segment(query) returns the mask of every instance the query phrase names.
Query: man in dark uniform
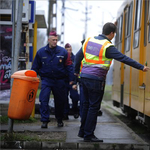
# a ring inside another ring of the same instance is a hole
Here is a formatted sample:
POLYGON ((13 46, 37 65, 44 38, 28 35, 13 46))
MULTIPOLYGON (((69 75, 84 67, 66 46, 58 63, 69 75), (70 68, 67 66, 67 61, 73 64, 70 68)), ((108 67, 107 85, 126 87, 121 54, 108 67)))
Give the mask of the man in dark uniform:
MULTIPOLYGON (((76 119, 79 117, 79 111, 78 107, 79 95, 77 90, 73 90, 71 85, 69 83, 67 79, 66 83, 67 89, 67 95, 71 94, 70 95, 71 100, 72 98, 72 109, 75 120, 76 119)), ((69 104, 69 100, 68 97, 66 103, 65 101, 64 114, 64 118, 62 119, 67 120, 70 118, 68 116, 70 107, 69 104)), ((74 64, 74 60, 75 56, 72 52, 72 48, 70 44, 68 43, 66 43, 65 46, 65 48, 70 56, 73 64, 74 64)))
MULTIPOLYGON (((82 47, 78 52, 76 55, 75 60, 75 74, 78 75, 80 70, 80 75, 83 89, 83 93, 84 99, 82 112, 81 119, 81 124, 78 136, 85 139, 83 140, 86 142, 103 142, 103 140, 99 139, 94 135, 94 131, 96 127, 97 119, 97 113, 100 108, 104 92, 105 82, 106 76, 110 66, 112 59, 122 62, 135 68, 144 71, 144 72, 150 70, 150 68, 142 65, 118 51, 111 42, 111 41, 114 37, 116 30, 116 26, 112 23, 106 23, 103 27, 103 33, 100 35, 86 39, 82 47), (81 72, 80 69, 80 65, 81 67, 81 72), (82 64, 81 66, 81 62, 82 60, 82 64)), ((73 85, 73 88, 76 89, 76 85, 73 85)))
POLYGON ((50 121, 49 118, 50 113, 49 108, 49 100, 51 92, 51 90, 54 96, 55 108, 55 116, 57 120, 57 126, 59 127, 63 127, 63 120, 62 122, 63 117, 64 103, 65 102, 67 97, 66 90, 65 79, 67 74, 69 78, 69 82, 72 82, 73 78, 73 68, 72 63, 70 57, 67 52, 64 48, 57 45, 58 37, 55 31, 51 31, 49 35, 48 41, 49 43, 44 47, 37 51, 32 67, 32 70, 36 71, 37 73, 41 78, 42 83, 41 86, 41 90, 39 98, 40 102, 40 104, 41 122, 43 122, 41 128, 47 128, 48 122, 50 121))

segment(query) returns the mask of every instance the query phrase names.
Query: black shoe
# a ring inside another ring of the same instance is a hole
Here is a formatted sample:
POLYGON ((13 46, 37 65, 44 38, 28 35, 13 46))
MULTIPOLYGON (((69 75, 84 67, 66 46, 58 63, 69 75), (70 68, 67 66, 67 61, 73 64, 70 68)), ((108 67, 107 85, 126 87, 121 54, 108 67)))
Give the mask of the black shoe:
POLYGON ((102 142, 104 141, 99 139, 94 135, 93 137, 89 138, 84 138, 84 142, 102 142))
POLYGON ((58 122, 57 125, 59 127, 63 127, 64 125, 64 123, 62 122, 58 122))
POLYGON ((74 117, 76 120, 79 116, 79 114, 77 113, 76 114, 75 112, 74 117))
POLYGON ((47 128, 48 122, 43 122, 43 125, 42 123, 41 128, 47 128))
POLYGON ((103 113, 100 109, 98 112, 98 116, 102 116, 103 113))
POLYGON ((64 114, 63 119, 64 120, 69 120, 69 118, 67 114, 64 114))
POLYGON ((84 134, 82 134, 78 133, 78 137, 83 138, 84 138, 84 134))

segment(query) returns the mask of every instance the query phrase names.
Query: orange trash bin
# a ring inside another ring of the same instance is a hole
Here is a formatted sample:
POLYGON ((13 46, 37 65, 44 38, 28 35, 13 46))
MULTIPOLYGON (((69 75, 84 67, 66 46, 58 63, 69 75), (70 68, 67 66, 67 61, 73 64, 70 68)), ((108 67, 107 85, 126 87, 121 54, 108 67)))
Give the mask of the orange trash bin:
POLYGON ((38 77, 37 76, 36 72, 32 70, 22 70, 14 73, 11 77, 11 78, 15 78, 14 79, 11 92, 10 100, 8 110, 8 117, 12 119, 23 120, 29 119, 30 116, 32 112, 35 102, 36 95, 38 88, 39 83, 40 81, 38 77))

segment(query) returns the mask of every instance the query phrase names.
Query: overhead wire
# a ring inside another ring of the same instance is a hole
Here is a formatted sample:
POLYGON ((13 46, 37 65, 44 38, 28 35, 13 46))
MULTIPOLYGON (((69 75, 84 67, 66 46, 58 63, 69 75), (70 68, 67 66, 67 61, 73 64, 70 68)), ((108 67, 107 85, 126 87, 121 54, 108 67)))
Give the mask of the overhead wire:
MULTIPOLYGON (((66 9, 65 14, 65 19, 66 19, 71 23, 76 26, 81 28, 85 28, 82 26, 80 26, 76 23, 81 21, 82 20, 78 20, 72 19, 72 15, 71 17, 67 10, 66 9)), ((61 14, 61 9, 58 5, 57 7, 58 9, 61 14)))

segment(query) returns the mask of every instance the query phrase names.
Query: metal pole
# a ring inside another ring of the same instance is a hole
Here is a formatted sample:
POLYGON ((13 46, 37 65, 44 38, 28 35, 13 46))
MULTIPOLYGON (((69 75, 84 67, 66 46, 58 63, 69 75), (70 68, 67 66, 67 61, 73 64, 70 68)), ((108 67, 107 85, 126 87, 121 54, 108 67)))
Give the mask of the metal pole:
POLYGON ((22 16, 23 4, 23 0, 19 0, 18 2, 18 6, 17 19, 17 23, 15 35, 15 44, 14 59, 14 72, 18 70, 18 62, 19 54, 20 42, 21 36, 22 22, 22 16))
MULTIPOLYGON (((16 12, 15 14, 16 6, 16 1, 14 0, 12 2, 13 6, 12 7, 13 13, 12 16, 13 16, 12 20, 13 18, 12 23, 12 44, 11 59, 11 73, 15 72, 14 71, 13 63, 14 61, 14 51, 15 37, 15 18, 16 12)), ((13 131, 13 124, 14 120, 9 118, 8 123, 8 127, 9 127, 8 131, 9 133, 13 131)), ((13 81, 11 78, 11 88, 12 90, 12 85, 13 81)))
POLYGON ((56 30, 57 28, 57 13, 55 12, 54 14, 54 11, 56 9, 57 12, 57 4, 57 0, 49 0, 48 13, 48 25, 47 32, 47 36, 49 36, 49 32, 52 30, 56 30), (56 25, 54 28, 54 18, 56 17, 55 21, 56 25), (55 9, 54 10, 54 6, 56 7, 55 9), (54 5, 55 4, 56 4, 56 6, 54 5))
MULTIPOLYGON (((33 61, 36 55, 37 49, 37 22, 35 19, 34 28, 34 33, 33 46, 33 61)), ((32 117, 34 118, 35 116, 35 103, 34 105, 31 116, 32 117)))
POLYGON ((62 19, 61 24, 61 40, 60 43, 61 41, 61 46, 64 46, 64 35, 65 21, 65 0, 62 0, 62 16, 61 21, 62 19))
MULTIPOLYGON (((18 6, 17 19, 17 24, 15 34, 15 40, 13 41, 14 43, 12 44, 16 44, 13 46, 15 47, 13 53, 13 60, 12 69, 13 67, 12 71, 13 71, 12 73, 17 71, 18 69, 18 64, 19 52, 20 44, 21 34, 22 20, 22 16, 23 4, 23 0, 19 0, 18 2, 18 6)), ((8 131, 9 133, 13 132, 13 124, 14 120, 9 118, 8 125, 8 131)), ((15 21, 15 19, 12 20, 15 21)), ((15 12, 15 9, 14 10, 15 12)))
POLYGON ((87 36, 87 27, 88 15, 88 2, 86 0, 85 13, 85 39, 87 36))
POLYGON ((48 22, 47 35, 48 36, 50 31, 51 25, 52 18, 51 20, 52 12, 51 1, 49 0, 48 11, 48 22))
MULTIPOLYGON (((16 15, 15 17, 16 13, 15 14, 16 6, 16 1, 14 0, 12 1, 13 5, 13 9, 12 7, 13 11, 13 15, 12 13, 13 18, 12 22, 13 20, 12 25, 12 46, 11 59, 11 65, 12 63, 11 68, 11 73, 15 72, 13 70, 13 65, 14 53, 14 49, 15 35, 15 19, 16 15)), ((11 81, 11 88, 12 86, 12 79, 11 81)))
POLYGON ((33 58, 34 60, 37 50, 37 21, 35 19, 34 28, 34 33, 33 46, 33 58))

